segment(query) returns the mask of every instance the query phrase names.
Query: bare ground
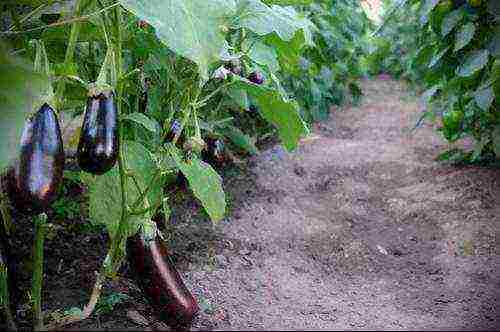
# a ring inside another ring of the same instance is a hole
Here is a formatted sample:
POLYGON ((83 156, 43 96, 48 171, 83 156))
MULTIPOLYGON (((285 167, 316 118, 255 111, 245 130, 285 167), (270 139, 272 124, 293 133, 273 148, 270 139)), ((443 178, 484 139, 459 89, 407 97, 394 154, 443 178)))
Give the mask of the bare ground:
MULTIPOLYGON (((320 329, 443 330, 500 329, 498 302, 500 298, 500 170, 472 167, 457 168, 440 164, 433 159, 448 147, 429 125, 410 135, 408 131, 418 116, 418 107, 399 82, 389 80, 363 81, 364 100, 362 106, 332 111, 331 120, 316 126, 313 137, 303 141, 296 153, 288 153, 278 146, 266 150, 251 160, 248 167, 224 170, 225 188, 231 206, 229 218, 213 227, 197 202, 184 192, 172 197, 173 214, 166 231, 177 265, 203 310, 192 326, 192 330, 316 330, 320 329)), ((106 249, 106 236, 68 230, 66 222, 46 244, 46 272, 44 308, 47 312, 84 304, 106 249)), ((169 329, 153 318, 149 308, 130 280, 126 268, 120 274, 125 277, 108 283, 105 294, 120 292, 129 295, 130 299, 110 312, 97 315, 69 329, 169 329)), ((24 261, 30 250, 30 220, 23 220, 27 232, 17 234, 13 240, 21 266, 19 278, 27 289, 29 282, 29 261, 24 261)), ((23 316, 24 305, 19 308, 18 319, 27 326, 30 318, 23 316)), ((82 226, 86 220, 75 220, 74 227, 82 226)))
POLYGON ((418 114, 416 103, 411 102, 400 83, 392 81, 366 81, 364 85, 365 98, 362 107, 333 112, 331 121, 317 126, 315 139, 304 142, 296 153, 290 154, 276 146, 256 157, 246 178, 229 178, 225 186, 232 196, 239 196, 236 210, 219 228, 225 247, 216 257, 215 267, 208 269, 193 264, 186 275, 191 287, 202 301, 212 305, 195 325, 200 328, 211 327, 218 330, 374 329, 439 330, 499 329, 500 269, 499 243, 500 209, 500 171, 474 167, 455 168, 436 163, 433 158, 447 146, 428 125, 410 136, 407 129, 413 125, 418 114), (255 182, 249 186, 246 182, 250 177, 255 182))

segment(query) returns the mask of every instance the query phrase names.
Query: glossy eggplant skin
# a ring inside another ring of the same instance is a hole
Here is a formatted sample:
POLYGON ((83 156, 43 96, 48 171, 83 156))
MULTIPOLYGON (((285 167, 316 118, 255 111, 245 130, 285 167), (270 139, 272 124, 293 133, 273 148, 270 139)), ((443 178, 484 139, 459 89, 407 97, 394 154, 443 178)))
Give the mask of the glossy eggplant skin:
POLYGON ((168 252, 166 248, 158 239, 149 241, 143 239, 141 235, 137 234, 127 240, 127 255, 131 270, 135 280, 141 290, 147 299, 161 319, 171 326, 186 326, 190 324, 195 316, 199 309, 198 305, 194 297, 186 287, 181 277, 173 264, 170 260, 168 252))
POLYGON ((43 211, 53 202, 62 181, 65 159, 63 144, 58 118, 55 112, 48 104, 44 104, 26 123, 22 135, 20 157, 15 169, 15 190, 19 200, 22 200, 27 203, 35 210, 43 211))
POLYGON ((119 151, 118 128, 118 116, 113 92, 103 92, 88 98, 77 152, 77 160, 81 169, 89 173, 97 175, 102 175, 111 169, 115 165, 119 151))

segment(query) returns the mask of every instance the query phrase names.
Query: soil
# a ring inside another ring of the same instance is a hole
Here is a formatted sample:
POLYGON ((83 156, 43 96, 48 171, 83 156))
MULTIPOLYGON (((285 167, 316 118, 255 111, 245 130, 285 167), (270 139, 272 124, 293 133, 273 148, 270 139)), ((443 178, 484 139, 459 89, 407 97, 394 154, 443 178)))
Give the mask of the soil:
MULTIPOLYGON (((451 147, 442 140, 431 124, 410 132, 421 112, 415 98, 408 94, 403 83, 386 79, 362 82, 364 96, 362 106, 333 109, 330 120, 316 125, 312 136, 302 141, 296 152, 290 154, 277 145, 265 149, 243 166, 223 169, 224 184, 230 207, 228 217, 217 225, 212 225, 199 205, 185 189, 172 196, 172 216, 164 230, 178 268, 200 304, 201 312, 192 325, 192 330, 352 330, 491 330, 500 329, 499 311, 500 287, 500 170, 473 166, 456 167, 434 161, 438 154, 451 147)), ((107 237, 97 230, 81 231, 87 223, 84 210, 80 217, 55 223, 53 236, 46 244, 44 311, 50 312, 85 304, 107 246, 107 237)), ((106 284, 105 296, 121 293, 129 296, 122 303, 67 329, 169 329, 154 319, 149 307, 129 278, 128 270, 125 265, 117 279, 106 284)), ((17 281, 27 289, 29 285, 29 260, 31 240, 30 219, 19 217, 14 243, 20 267, 17 281)), ((22 326, 28 326, 27 307, 20 302, 17 314, 22 326)), ((75 193, 67 197, 80 197, 82 193, 75 193)))

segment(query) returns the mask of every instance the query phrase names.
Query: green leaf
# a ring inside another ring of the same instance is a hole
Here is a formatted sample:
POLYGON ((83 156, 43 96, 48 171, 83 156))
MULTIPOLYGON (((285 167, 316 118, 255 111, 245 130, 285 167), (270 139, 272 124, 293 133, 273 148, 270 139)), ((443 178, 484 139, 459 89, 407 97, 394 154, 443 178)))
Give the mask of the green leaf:
POLYGON ((265 42, 270 45, 276 50, 281 68, 285 71, 289 73, 293 73, 297 71, 299 67, 299 63, 302 52, 302 48, 305 44, 305 39, 304 35, 302 31, 298 31, 293 39, 289 42, 284 41, 278 37, 275 33, 269 35, 265 38, 265 42))
POLYGON ((450 45, 435 55, 434 56, 431 60, 428 66, 430 68, 431 68, 436 65, 447 52, 450 48, 450 45))
POLYGON ((494 98, 494 93, 492 88, 488 86, 488 88, 477 90, 474 95, 474 98, 476 103, 483 111, 487 111, 491 106, 493 102, 494 98))
POLYGON ((434 85, 434 86, 428 89, 423 93, 421 97, 421 101, 425 104, 429 103, 429 102, 436 93, 441 87, 440 85, 434 85))
POLYGON ((266 66, 273 72, 277 72, 280 68, 278 60, 278 56, 276 50, 260 41, 256 41, 253 43, 249 41, 244 42, 244 46, 251 47, 249 51, 248 50, 248 55, 253 61, 262 66, 266 66))
POLYGON ((155 28, 159 39, 175 52, 189 59, 198 64, 202 79, 208 79, 208 69, 210 64, 218 60, 220 54, 224 47, 225 39, 224 31, 228 26, 230 18, 234 15, 236 8, 235 0, 214 0, 210 1, 190 0, 119 0, 122 5, 141 19, 146 21, 155 28))
POLYGON ((308 5, 312 3, 314 1, 312 0, 264 0, 262 1, 269 5, 271 4, 284 5, 282 6, 289 5, 293 6, 300 5, 308 5))
POLYGON ((167 153, 173 158, 181 172, 182 172, 187 179, 194 194, 200 201, 213 222, 218 222, 224 218, 226 206, 225 195, 222 186, 222 180, 221 178, 210 165, 200 160, 194 154, 189 161, 184 161, 180 152, 176 147, 171 144, 167 144, 167 153))
MULTIPOLYGON (((111 238, 115 238, 122 213, 122 198, 119 173, 117 165, 106 173, 100 176, 94 176, 87 174, 82 174, 82 180, 88 185, 89 191, 89 215, 92 223, 105 225, 111 238)), ((127 141, 123 144, 125 150, 121 152, 124 158, 125 167, 133 174, 143 192, 150 183, 153 184, 147 195, 149 206, 158 206, 161 199, 163 181, 159 176, 156 181, 152 181, 154 175, 156 171, 156 166, 151 154, 139 143, 131 141, 127 141)), ((132 216, 128 218, 125 229, 125 235, 130 236, 136 233, 142 224, 149 222, 149 216, 145 215, 141 216, 132 216)), ((126 182, 127 203, 131 205, 139 198, 140 194, 132 179, 128 178, 126 182)), ((147 208, 144 204, 140 204, 139 209, 147 208)))
POLYGON ((230 97, 242 108, 247 110, 250 106, 250 102, 248 98, 248 95, 246 91, 241 89, 228 89, 227 92, 230 97))
POLYGON ((475 32, 475 26, 473 23, 469 22, 458 30, 456 34, 456 38, 454 50, 455 52, 459 50, 468 45, 474 36, 475 32))
POLYGON ((457 9, 447 14, 445 18, 443 20, 441 27, 441 35, 444 37, 450 33, 457 25, 462 19, 463 17, 463 12, 461 9, 457 9))
POLYGON ((497 158, 500 159, 500 125, 497 125, 493 131, 492 134, 493 139, 492 139, 494 147, 494 151, 496 155, 497 158))
POLYGON ((157 133, 159 127, 158 123, 154 120, 141 113, 137 112, 126 115, 123 119, 124 120, 132 121, 141 125, 148 130, 153 133, 157 133))
POLYGON ((48 78, 33 71, 33 65, 29 64, 21 59, 10 55, 10 50, 0 41, 0 150, 0 171, 11 163, 17 156, 19 143, 26 117, 31 113, 36 111, 36 105, 40 102, 36 99, 43 94, 49 84, 48 78))
POLYGON ((259 0, 241 0, 238 5, 237 23, 235 25, 236 28, 247 28, 259 35, 267 35, 274 32, 284 41, 290 41, 298 30, 308 30, 312 24, 309 20, 299 15, 293 7, 283 7, 275 5, 268 6, 259 0))
POLYGON ((251 138, 240 130, 239 128, 232 126, 226 126, 221 130, 223 134, 227 137, 238 147, 244 150, 253 155, 257 154, 258 150, 251 138))
POLYGON ((419 15, 420 17, 420 23, 423 25, 427 23, 429 19, 429 15, 439 2, 441 0, 425 0, 425 2, 422 2, 419 15))
POLYGON ((300 138, 308 134, 308 130, 304 122, 300 116, 298 106, 296 102, 285 99, 278 91, 254 84, 244 79, 239 79, 233 83, 233 88, 246 90, 251 98, 255 101, 265 120, 277 127, 279 134, 281 140, 286 149, 290 151, 296 148, 300 138))
POLYGON ((489 57, 489 52, 486 50, 477 50, 470 53, 461 66, 456 69, 456 74, 461 77, 467 77, 472 75, 476 72, 480 70, 487 64, 489 57))

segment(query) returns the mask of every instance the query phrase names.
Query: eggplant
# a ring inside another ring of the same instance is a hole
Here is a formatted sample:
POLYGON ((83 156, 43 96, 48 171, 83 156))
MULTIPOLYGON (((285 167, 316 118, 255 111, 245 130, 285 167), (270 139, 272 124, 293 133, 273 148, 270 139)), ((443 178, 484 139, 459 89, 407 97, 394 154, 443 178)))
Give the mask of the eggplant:
POLYGON ((263 74, 258 71, 254 71, 248 76, 248 80, 255 84, 259 85, 263 84, 265 80, 263 74))
POLYGON ((233 60, 232 60, 225 63, 224 66, 227 70, 231 71, 231 73, 235 75, 242 76, 242 72, 243 72, 240 61, 237 59, 233 60))
POLYGON ((118 128, 118 117, 116 105, 114 99, 114 95, 112 91, 107 91, 89 95, 88 99, 79 141, 77 152, 77 160, 81 169, 89 173, 97 175, 101 175, 112 169, 117 160, 119 151, 118 128))
POLYGON ((206 149, 202 151, 202 159, 210 164, 220 168, 224 164, 225 158, 224 150, 225 148, 224 143, 221 139, 217 139, 210 137, 205 138, 207 145, 206 149))
MULTIPOLYGON (((166 142, 172 142, 175 136, 180 134, 181 128, 181 124, 178 120, 174 119, 171 124, 168 133, 166 134, 165 141, 166 142)), ((184 142, 179 142, 182 143, 184 142)))
POLYGON ((59 122, 56 113, 46 102, 36 113, 27 120, 22 135, 20 157, 15 168, 15 187, 14 189, 17 199, 24 201, 19 203, 27 203, 35 210, 43 211, 53 202, 56 197, 57 192, 62 182, 65 159, 63 144, 59 122))
POLYGON ((132 274, 136 282, 150 304, 161 320, 172 326, 185 326, 190 324, 199 310, 199 307, 195 299, 182 280, 180 275, 171 261, 166 247, 157 239, 147 240, 140 233, 127 239, 127 256, 132 274))

